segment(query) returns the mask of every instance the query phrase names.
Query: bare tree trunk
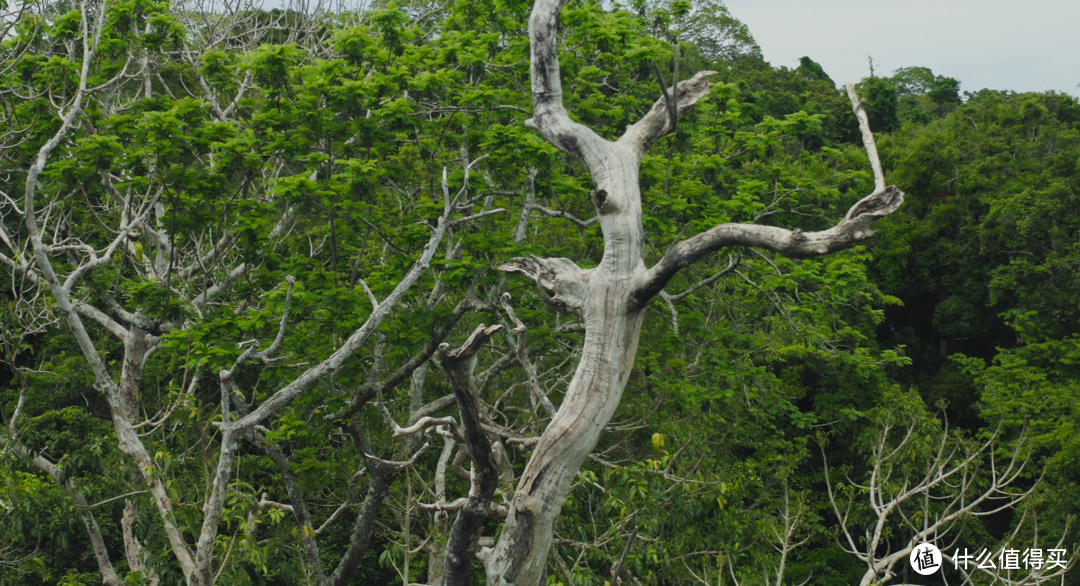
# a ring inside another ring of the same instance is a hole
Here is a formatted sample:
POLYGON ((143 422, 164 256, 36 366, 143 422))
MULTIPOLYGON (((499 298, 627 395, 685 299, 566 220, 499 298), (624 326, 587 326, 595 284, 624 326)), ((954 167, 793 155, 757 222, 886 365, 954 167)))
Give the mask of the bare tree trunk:
MULTIPOLYGON (((646 268, 643 257, 644 239, 639 181, 640 162, 650 146, 675 128, 676 121, 709 93, 711 72, 701 72, 673 88, 615 142, 605 140, 590 129, 570 119, 563 105, 556 38, 560 13, 567 0, 536 0, 529 22, 534 116, 525 124, 538 130, 550 143, 586 164, 596 186, 592 198, 598 213, 605 242, 604 255, 598 267, 584 271, 568 259, 516 259, 502 269, 524 274, 536 282, 545 301, 556 310, 584 317, 586 332, 581 359, 561 405, 540 439, 516 489, 503 531, 492 552, 485 552, 489 585, 537 586, 542 579, 555 523, 577 472, 615 412, 632 369, 646 305, 678 271, 711 252, 733 245, 757 246, 795 257, 815 256, 846 248, 872 235, 872 221, 898 209, 904 195, 894 187, 880 188, 853 206, 840 224, 824 232, 806 233, 768 226, 726 223, 679 243, 654 267, 646 268)), ((863 132, 870 146, 873 138, 867 127, 863 132)), ((857 112, 862 103, 853 102, 857 112)))
MULTIPOLYGON (((600 433, 613 416, 630 373, 639 340, 643 311, 631 307, 630 298, 634 291, 632 277, 636 271, 623 270, 628 276, 619 278, 618 271, 610 269, 609 258, 619 255, 610 253, 610 243, 605 252, 604 262, 592 272, 585 311, 586 333, 582 357, 562 405, 543 434, 519 482, 502 536, 489 563, 489 582, 495 584, 537 584, 544 569, 554 525, 578 470, 599 439, 600 433)), ((634 252, 623 250, 623 264, 632 258, 640 265, 640 257, 634 252)))
POLYGON ((142 550, 142 546, 134 534, 134 526, 137 521, 138 513, 138 507, 135 501, 126 499, 123 515, 121 519, 121 525, 125 548, 125 553, 129 569, 133 573, 137 572, 145 582, 149 582, 150 586, 158 586, 160 579, 159 575, 152 569, 148 569, 146 565, 146 556, 142 550))
POLYGON ((369 548, 371 535, 374 531, 379 509, 390 490, 395 471, 388 467, 375 464, 371 468, 371 478, 369 488, 360 512, 357 516, 349 542, 349 546, 328 581, 332 586, 343 586, 350 584, 369 548))

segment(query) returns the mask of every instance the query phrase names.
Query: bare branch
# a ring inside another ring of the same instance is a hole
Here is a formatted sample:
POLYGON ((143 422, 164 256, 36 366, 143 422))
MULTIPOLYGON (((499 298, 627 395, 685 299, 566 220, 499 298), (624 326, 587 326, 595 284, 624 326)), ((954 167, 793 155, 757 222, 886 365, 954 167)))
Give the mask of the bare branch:
POLYGON ((426 442, 423 446, 412 455, 408 460, 400 461, 388 460, 382 459, 369 453, 364 454, 365 458, 377 464, 393 468, 403 469, 414 464, 419 457, 431 444, 426 442))
POLYGON ((456 212, 459 200, 469 187, 469 174, 473 166, 486 157, 480 157, 465 166, 465 177, 463 186, 455 197, 450 198, 445 173, 443 182, 444 200, 444 210, 420 256, 403 279, 395 288, 373 311, 367 320, 330 356, 315 366, 305 371, 291 383, 283 387, 257 408, 236 423, 238 429, 245 429, 259 424, 314 384, 338 369, 357 351, 378 328, 389 314, 401 301, 412 286, 428 268, 448 229, 453 222, 452 217, 456 212))
POLYGON ((133 572, 138 572, 144 579, 148 579, 151 586, 158 586, 160 579, 159 575, 152 569, 147 568, 146 562, 148 557, 134 533, 134 526, 138 517, 138 507, 134 501, 127 500, 121 520, 122 533, 125 546, 125 552, 129 569, 133 572))
POLYGON ((740 265, 741 257, 737 255, 731 255, 728 260, 728 264, 722 269, 713 275, 698 282, 682 292, 675 294, 671 294, 666 298, 675 303, 681 301, 700 289, 710 286, 723 277, 735 270, 740 265))
POLYGON ((475 220, 494 215, 495 215, 507 212, 504 208, 496 208, 454 220, 450 222, 450 226, 459 226, 475 220))
POLYGON ((900 449, 914 441, 917 427, 914 422, 906 430, 896 449, 887 448, 892 427, 887 425, 880 432, 871 453, 872 468, 866 486, 858 488, 867 494, 874 525, 865 531, 865 538, 849 525, 854 498, 849 502, 845 512, 841 512, 840 495, 832 488, 826 459, 826 483, 829 500, 840 524, 840 529, 850 549, 844 548, 868 566, 859 586, 883 582, 894 576, 896 564, 907 558, 912 550, 921 543, 939 543, 948 548, 944 542, 959 519, 966 515, 990 514, 1015 507, 1035 489, 1039 482, 1023 493, 1008 489, 1019 479, 1023 466, 1018 465, 1025 441, 1022 436, 1006 470, 998 470, 993 462, 998 439, 997 433, 973 448, 963 446, 962 440, 951 437, 947 426, 942 430, 936 453, 926 463, 925 474, 913 477, 904 469, 909 452, 900 449), (898 515, 911 531, 910 538, 897 551, 888 551, 889 524, 893 515, 898 515), (989 485, 976 489, 979 457, 990 454, 989 485), (949 479, 959 478, 956 486, 950 486, 949 479), (962 458, 956 458, 960 449, 967 451, 962 458), (997 503, 1003 503, 988 510, 981 509, 997 503), (903 475, 892 481, 893 475, 903 475), (911 518, 921 519, 914 524, 911 518))
POLYGON ((385 466, 376 461, 372 471, 367 493, 360 511, 357 515, 349 541, 349 545, 327 582, 332 586, 345 586, 351 583, 363 559, 368 551, 379 513, 379 509, 390 490, 395 472, 393 467, 385 466))
POLYGON ((639 157, 643 156, 656 141, 675 130, 677 120, 691 111, 698 102, 709 94, 711 85, 706 78, 718 74, 714 71, 701 71, 688 80, 678 83, 677 87, 667 90, 678 105, 673 114, 668 108, 668 94, 656 101, 650 110, 641 120, 627 128, 618 143, 627 146, 635 151, 639 157))
MULTIPOLYGON (((354 415, 378 392, 388 392, 400 384, 422 365, 426 363, 465 314, 481 307, 481 303, 470 294, 455 307, 454 312, 441 323, 439 328, 428 340, 422 350, 409 359, 383 381, 363 386, 354 393, 354 397, 347 409, 329 417, 336 420, 347 419, 354 415)), ((452 393, 410 415, 410 424, 415 423, 419 418, 436 413, 453 405, 455 400, 452 393)))
POLYGON ((472 378, 477 352, 503 326, 499 325, 488 327, 481 324, 461 347, 451 351, 446 343, 440 346, 440 356, 443 368, 449 377, 460 409, 464 438, 464 445, 473 461, 472 484, 468 501, 460 510, 447 542, 445 586, 468 586, 471 582, 471 562, 479 532, 487 518, 491 502, 498 484, 499 473, 492 451, 492 445, 481 425, 480 403, 478 393, 472 378))
POLYGON ((374 293, 363 279, 357 276, 357 281, 361 286, 367 295, 369 299, 372 304, 373 312, 379 308, 380 304, 374 293))
POLYGON ((723 224, 681 242, 675 246, 653 267, 640 276, 634 301, 640 307, 644 307, 651 298, 657 294, 678 271, 710 253, 728 246, 749 246, 767 249, 794 258, 799 258, 823 255, 848 248, 874 235, 871 226, 878 219, 894 212, 903 202, 904 194, 894 186, 890 186, 859 201, 848 211, 844 219, 834 227, 820 232, 793 231, 778 227, 747 224, 723 224))
POLYGON ((639 527, 635 527, 633 532, 626 541, 622 554, 616 564, 612 567, 611 574, 611 584, 614 586, 619 586, 622 582, 620 576, 626 560, 639 531, 639 527))
POLYGON ((875 180, 875 192, 879 192, 885 189, 885 178, 878 154, 874 137, 869 125, 865 101, 859 99, 852 83, 848 82, 845 87, 854 113, 858 120, 864 144, 873 172, 875 180))
POLYGON ((191 305, 197 309, 204 307, 210 301, 219 295, 235 282, 245 275, 250 268, 248 264, 242 263, 227 273, 225 278, 221 283, 216 283, 208 288, 202 293, 191 301, 191 305))
MULTIPOLYGON (((870 132, 863 103, 858 101, 852 86, 848 84, 848 92, 859 119, 867 151, 875 176, 875 191, 852 206, 842 221, 832 228, 819 232, 792 231, 777 227, 748 224, 723 224, 681 242, 667 252, 660 262, 642 275, 633 302, 639 307, 644 307, 650 299, 661 291, 669 280, 680 270, 707 254, 725 247, 738 245, 763 248, 794 258, 817 256, 848 248, 874 235, 871 228, 875 220, 893 213, 903 202, 904 194, 894 186, 886 187, 872 133, 870 132)), ((659 101, 650 114, 658 112, 659 101)))
POLYGON ((91 508, 82 494, 68 479, 63 478, 60 470, 57 466, 40 455, 33 455, 21 444, 16 441, 13 446, 15 453, 25 457, 29 457, 32 463, 43 472, 52 477, 75 502, 78 507, 84 510, 80 515, 87 530, 91 543, 94 556, 97 562, 105 586, 123 586, 124 582, 116 573, 112 565, 105 544, 105 540, 95 519, 88 509, 91 508))
POLYGON ((542 297, 548 305, 560 312, 581 316, 584 309, 587 293, 587 283, 592 269, 581 269, 573 261, 563 258, 542 259, 534 256, 529 258, 514 258, 510 263, 501 266, 500 270, 523 274, 536 282, 542 297))
POLYGON ((92 319, 107 329, 108 331, 121 340, 125 339, 128 333, 127 329, 107 315, 96 308, 83 302, 74 302, 74 309, 75 311, 92 319))
POLYGON ((610 147, 609 143, 587 127, 571 120, 564 107, 559 60, 557 54, 557 41, 560 13, 568 0, 536 0, 529 21, 529 28, 531 51, 531 75, 534 106, 533 117, 526 121, 526 125, 536 129, 550 142, 565 153, 595 165, 610 147))
POLYGON ((513 332, 517 335, 516 354, 529 379, 529 385, 536 400, 542 405, 549 416, 555 416, 555 408, 539 384, 536 371, 529 358, 525 343, 527 327, 518 319, 510 303, 511 297, 509 293, 504 293, 501 304, 515 326, 513 332))
MULTIPOLYGON (((96 15, 91 16, 89 2, 84 2, 81 7, 82 41, 82 64, 77 90, 61 119, 60 126, 53 135, 39 150, 26 174, 24 204, 25 223, 38 268, 54 299, 62 316, 68 324, 84 357, 89 363, 97 384, 112 409, 114 427, 120 449, 133 458, 141 471, 154 467, 154 462, 128 420, 123 415, 125 408, 121 403, 120 390, 98 352, 72 302, 69 287, 62 285, 50 260, 34 206, 35 195, 39 181, 51 154, 65 138, 82 112, 90 69, 98 48, 105 23, 104 4, 99 5, 96 15), (94 28, 89 30, 92 19, 94 28)), ((185 575, 190 577, 195 569, 190 549, 172 519, 172 500, 160 478, 143 474, 163 521, 170 545, 185 575)), ((78 270, 68 277, 68 285, 72 284, 78 270)))
POLYGON ((177 277, 183 280, 188 280, 202 272, 204 268, 211 265, 226 252, 235 240, 235 233, 227 230, 209 252, 187 267, 177 272, 177 277))
POLYGON ((581 228, 587 228, 598 221, 600 218, 595 216, 587 220, 582 220, 571 214, 570 213, 558 210, 553 210, 537 204, 533 204, 531 207, 532 209, 540 212, 549 217, 565 219, 573 223, 581 228))

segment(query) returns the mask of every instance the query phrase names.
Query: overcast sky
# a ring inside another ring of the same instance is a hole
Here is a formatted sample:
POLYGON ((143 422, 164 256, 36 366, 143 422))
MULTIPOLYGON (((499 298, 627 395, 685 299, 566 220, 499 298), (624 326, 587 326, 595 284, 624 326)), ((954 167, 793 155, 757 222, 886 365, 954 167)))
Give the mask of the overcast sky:
POLYGON ((797 67, 799 58, 805 55, 818 62, 837 84, 859 80, 869 74, 868 55, 873 57, 877 75, 889 75, 898 67, 927 66, 936 74, 960 79, 962 92, 986 88, 1019 91, 1055 90, 1080 95, 1080 0, 1030 0, 1026 2, 991 0, 724 0, 732 16, 747 24, 761 48, 765 59, 775 66, 797 67))

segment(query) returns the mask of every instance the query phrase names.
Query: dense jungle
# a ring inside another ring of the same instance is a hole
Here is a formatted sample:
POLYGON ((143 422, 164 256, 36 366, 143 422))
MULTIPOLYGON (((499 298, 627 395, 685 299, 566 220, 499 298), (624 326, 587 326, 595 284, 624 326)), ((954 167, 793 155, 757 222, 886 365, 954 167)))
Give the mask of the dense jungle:
POLYGON ((859 584, 1080 585, 1080 278, 1080 102, 1068 94, 973 90, 917 64, 854 83, 862 108, 809 56, 795 69, 765 63, 751 33, 717 0, 570 0, 383 0, 364 6, 300 4, 271 8, 205 0, 6 0, 0 14, 0 585, 412 585, 416 584, 833 586, 859 584), (626 372, 596 418, 567 392, 585 376, 575 369, 617 342, 598 335, 583 283, 603 272, 620 245, 656 268, 723 226, 806 239, 849 221, 881 192, 855 110, 866 113, 894 205, 844 245, 811 255, 737 239, 716 244, 637 298, 626 372), (627 211, 581 143, 550 140, 542 83, 561 85, 565 121, 615 145, 653 123, 636 164, 641 207, 627 211), (526 469, 578 413, 598 434, 553 468, 526 469), (945 555, 940 573, 920 577, 907 559, 921 543, 934 543, 945 555), (558 471, 567 480, 543 499, 549 527, 522 512, 558 471), (644 236, 625 241, 611 222, 625 212, 644 236), (546 32, 538 15, 544 3, 558 5, 546 32), (545 46, 557 60, 549 71, 536 63, 545 46))

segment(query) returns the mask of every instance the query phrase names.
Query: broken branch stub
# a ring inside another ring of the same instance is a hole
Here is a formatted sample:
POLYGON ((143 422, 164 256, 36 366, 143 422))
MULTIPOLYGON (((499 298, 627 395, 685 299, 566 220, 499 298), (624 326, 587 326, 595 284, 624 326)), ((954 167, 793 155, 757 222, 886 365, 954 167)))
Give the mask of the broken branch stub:
POLYGON ((582 316, 588 294, 588 280, 592 269, 582 269, 569 259, 563 258, 553 258, 543 259, 534 256, 527 258, 513 258, 510 263, 500 266, 501 271, 523 274, 535 282, 545 303, 560 313, 582 316))

